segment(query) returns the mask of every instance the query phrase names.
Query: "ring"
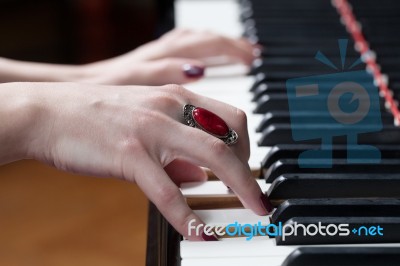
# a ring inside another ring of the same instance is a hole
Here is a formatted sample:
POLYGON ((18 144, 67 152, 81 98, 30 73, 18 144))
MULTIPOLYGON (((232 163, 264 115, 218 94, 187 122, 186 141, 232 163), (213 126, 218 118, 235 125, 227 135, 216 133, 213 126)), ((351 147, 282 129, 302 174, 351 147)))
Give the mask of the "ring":
POLYGON ((232 129, 228 127, 224 120, 215 114, 203 108, 193 106, 193 105, 186 104, 183 108, 183 117, 186 125, 196 128, 200 129, 222 140, 226 145, 231 145, 236 143, 238 139, 238 134, 232 129))

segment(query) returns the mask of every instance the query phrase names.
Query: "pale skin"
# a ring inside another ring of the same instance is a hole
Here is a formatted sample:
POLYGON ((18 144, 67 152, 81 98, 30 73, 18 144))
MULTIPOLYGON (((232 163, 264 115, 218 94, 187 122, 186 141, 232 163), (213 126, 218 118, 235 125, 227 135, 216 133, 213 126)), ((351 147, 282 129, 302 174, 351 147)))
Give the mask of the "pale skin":
MULTIPOLYGON (((207 175, 200 166, 209 168, 228 186, 238 195, 244 205, 260 215, 266 215, 267 211, 260 198, 262 192, 254 179, 247 163, 250 153, 245 113, 234 107, 193 93, 178 85, 150 86, 116 86, 69 82, 18 82, 0 84, 0 165, 10 162, 25 159, 35 159, 69 172, 96 176, 120 178, 137 184, 171 224, 184 236, 192 240, 203 240, 199 235, 187 235, 188 223, 194 218, 197 224, 203 223, 187 205, 178 187, 181 182, 207 180, 207 175), (188 103, 205 108, 219 115, 239 134, 239 142, 232 146, 227 146, 220 140, 200 130, 182 124, 182 107, 188 103)), ((148 62, 154 62, 174 56, 180 48, 164 51, 166 58, 160 55, 163 50, 142 47, 141 57, 147 56, 148 62), (145 49, 154 50, 153 57, 149 53, 145 49)), ((125 62, 134 52, 123 57, 101 62, 104 66, 129 65, 125 62)), ((191 57, 208 55, 198 52, 191 57)))
POLYGON ((206 67, 205 58, 220 56, 226 56, 233 60, 249 65, 254 59, 253 52, 254 46, 244 39, 233 39, 209 32, 176 29, 166 34, 159 39, 144 45, 130 52, 117 57, 89 64, 73 66, 26 62, 0 58, 0 82, 40 81, 55 82, 80 82, 111 85, 162 85, 171 83, 182 84, 194 81, 200 78, 187 77, 182 71, 182 64, 189 64, 200 67, 206 67))

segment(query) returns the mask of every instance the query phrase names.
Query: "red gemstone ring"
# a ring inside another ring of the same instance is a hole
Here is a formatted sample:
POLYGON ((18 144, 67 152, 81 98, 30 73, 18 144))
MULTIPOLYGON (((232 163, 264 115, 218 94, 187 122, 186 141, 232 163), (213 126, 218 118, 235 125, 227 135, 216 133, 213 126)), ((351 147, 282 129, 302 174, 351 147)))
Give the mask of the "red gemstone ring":
POLYGON ((238 134, 232 129, 228 127, 224 120, 215 114, 203 108, 193 106, 193 105, 186 104, 183 108, 183 117, 186 125, 196 128, 198 128, 224 141, 227 145, 231 145, 237 142, 238 138, 238 134))

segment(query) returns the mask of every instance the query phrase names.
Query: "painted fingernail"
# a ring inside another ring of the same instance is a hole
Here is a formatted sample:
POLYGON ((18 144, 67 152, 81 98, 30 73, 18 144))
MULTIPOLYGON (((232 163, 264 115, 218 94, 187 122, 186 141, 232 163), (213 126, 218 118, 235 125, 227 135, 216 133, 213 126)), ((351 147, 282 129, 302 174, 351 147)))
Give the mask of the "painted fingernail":
POLYGON ((200 77, 204 75, 204 67, 197 66, 189 64, 184 64, 182 67, 182 69, 185 75, 190 78, 196 78, 200 77))
POLYGON ((270 213, 271 213, 273 209, 272 205, 268 198, 265 194, 261 193, 260 198, 263 205, 269 214, 270 213))
POLYGON ((218 241, 218 239, 214 234, 210 235, 205 234, 205 232, 203 232, 202 235, 201 234, 203 240, 206 241, 218 241))

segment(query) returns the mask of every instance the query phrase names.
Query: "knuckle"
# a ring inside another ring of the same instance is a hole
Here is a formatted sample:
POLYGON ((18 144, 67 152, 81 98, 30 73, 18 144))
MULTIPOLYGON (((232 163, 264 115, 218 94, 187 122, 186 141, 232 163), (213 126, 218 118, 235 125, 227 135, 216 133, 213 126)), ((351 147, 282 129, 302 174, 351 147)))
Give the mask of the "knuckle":
POLYGON ((172 94, 170 90, 163 90, 156 92, 151 102, 151 107, 160 107, 163 109, 167 110, 174 109, 181 105, 180 97, 173 93, 172 94))
POLYGON ((187 92, 185 92, 186 90, 181 86, 177 84, 169 84, 164 86, 166 91, 169 91, 167 92, 178 96, 182 96, 187 92))
POLYGON ((120 145, 120 149, 122 154, 128 154, 139 153, 143 150, 143 146, 141 142, 135 138, 128 138, 124 140, 123 140, 121 144, 120 145))
POLYGON ((247 125, 247 116, 245 112, 243 110, 236 108, 236 115, 235 113, 237 121, 241 124, 239 125, 247 125))
POLYGON ((227 146, 222 140, 212 137, 213 139, 211 142, 211 149, 213 153, 217 158, 220 157, 226 156, 230 150, 227 146))
POLYGON ((178 188, 173 186, 161 186, 156 192, 159 203, 159 205, 168 207, 169 206, 170 206, 177 202, 176 201, 180 199, 180 192, 178 188))

